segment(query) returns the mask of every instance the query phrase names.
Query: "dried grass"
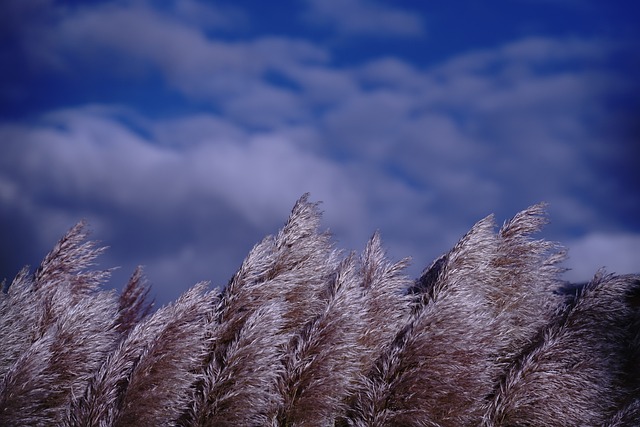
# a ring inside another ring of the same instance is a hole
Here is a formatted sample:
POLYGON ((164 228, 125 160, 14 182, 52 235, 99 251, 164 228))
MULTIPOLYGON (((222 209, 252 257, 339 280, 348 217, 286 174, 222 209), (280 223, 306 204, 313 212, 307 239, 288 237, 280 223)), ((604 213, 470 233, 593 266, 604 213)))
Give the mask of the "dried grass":
POLYGON ((598 425, 616 427, 640 424, 640 277, 598 274, 590 283, 566 295, 559 265, 565 253, 555 244, 531 237, 546 223, 544 205, 536 205, 516 215, 497 231, 492 216, 479 221, 453 248, 431 264, 415 282, 403 273, 408 261, 390 262, 384 253, 380 237, 376 232, 361 254, 344 255, 334 249, 329 233, 319 232, 320 212, 305 194, 296 204, 282 229, 255 246, 221 293, 202 282, 186 292, 175 302, 153 312, 142 270, 136 270, 120 295, 101 289, 110 272, 95 269, 95 259, 103 250, 87 239, 86 226, 81 222, 65 235, 32 275, 25 268, 0 295, 0 425, 128 426, 133 425, 230 426, 499 426, 528 425, 563 426, 598 425))

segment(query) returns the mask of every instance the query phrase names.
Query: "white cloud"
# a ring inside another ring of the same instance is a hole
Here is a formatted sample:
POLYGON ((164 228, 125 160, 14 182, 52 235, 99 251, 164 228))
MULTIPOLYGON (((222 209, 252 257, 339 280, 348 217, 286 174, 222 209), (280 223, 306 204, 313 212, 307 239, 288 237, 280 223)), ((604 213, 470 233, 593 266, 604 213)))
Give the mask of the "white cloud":
MULTIPOLYGON (((226 233, 216 228, 253 230, 250 242, 256 242, 283 222, 296 199, 310 191, 314 200, 322 200, 326 226, 340 232, 345 246, 352 247, 372 230, 366 211, 366 193, 357 188, 351 172, 302 144, 290 140, 286 134, 247 134, 212 117, 187 118, 183 123, 150 123, 150 135, 163 135, 161 145, 140 137, 114 118, 113 109, 89 107, 47 113, 37 127, 0 125, 0 138, 4 146, 4 155, 0 163, 0 201, 37 226, 41 245, 46 248, 74 223, 85 216, 99 235, 114 239, 135 224, 135 234, 127 237, 133 245, 175 245, 158 253, 159 248, 148 248, 149 252, 136 255, 135 262, 146 264, 148 276, 165 287, 170 279, 196 280, 196 274, 213 269, 205 260, 215 254, 226 274, 236 267, 249 247, 238 246, 247 236, 229 236, 218 242, 205 235, 194 235, 186 229, 207 230, 210 237, 226 233), (189 144, 181 144, 182 130, 196 122, 189 144), (176 257, 171 264, 162 260, 176 257), (213 129, 219 130, 218 134, 206 132, 213 129)), ((117 248, 126 258, 110 258, 111 265, 124 265, 130 271, 129 248, 117 248)), ((199 279, 211 279, 213 272, 199 279)), ((293 134, 305 133, 294 129, 293 134)))
POLYGON ((183 20, 188 25, 194 26, 208 30, 215 31, 223 30, 236 32, 246 29, 249 24, 249 18, 243 10, 227 5, 216 4, 197 0, 179 0, 173 3, 173 13, 183 20))
POLYGON ((176 208, 213 195, 230 204, 250 222, 261 228, 280 219, 283 214, 301 194, 310 191, 318 198, 333 206, 333 218, 342 224, 362 221, 362 197, 351 185, 349 173, 318 154, 280 134, 247 135, 228 126, 221 126, 215 118, 200 117, 197 121, 203 129, 224 129, 226 133, 206 134, 195 129, 188 144, 181 146, 180 141, 185 135, 175 130, 191 126, 195 119, 186 119, 185 123, 159 124, 153 132, 157 135, 169 129, 162 137, 164 143, 159 145, 137 136, 99 107, 59 111, 48 114, 39 129, 3 127, 1 134, 7 145, 7 155, 3 163, 7 174, 19 182, 4 181, 2 188, 3 198, 13 198, 22 192, 37 198, 43 194, 73 200, 89 209, 93 206, 109 205, 127 211, 153 211, 155 215, 176 214, 176 208), (15 192, 15 185, 26 187, 15 192))
MULTIPOLYGON (((224 43, 210 41, 200 29, 185 25, 148 7, 124 7, 108 3, 106 6, 81 10, 61 21, 56 33, 52 34, 60 52, 75 54, 71 59, 82 61, 99 61, 106 53, 125 55, 134 64, 147 62, 165 72, 172 78, 200 77, 204 73, 243 67, 247 72, 252 68, 246 51, 239 46, 231 46, 224 43)), ((129 67, 129 63, 119 64, 115 63, 115 67, 129 67)))
POLYGON ((246 92, 230 98, 225 106, 225 111, 229 117, 239 123, 251 126, 261 126, 276 127, 284 123, 309 119, 308 111, 304 109, 300 97, 289 91, 274 87, 269 85, 257 82, 246 88, 246 92))
POLYGON ((71 72, 76 67, 91 70, 97 73, 118 74, 131 78, 143 78, 149 70, 159 71, 170 85, 191 98, 216 102, 240 96, 252 96, 252 89, 259 91, 271 90, 258 82, 270 70, 276 71, 325 63, 328 59, 327 51, 303 40, 267 36, 248 41, 223 41, 210 37, 203 27, 191 25, 180 18, 154 9, 144 3, 129 4, 113 3, 91 8, 80 8, 72 13, 58 15, 56 25, 30 35, 27 51, 34 59, 46 65, 71 72))
POLYGON ((500 48, 499 55, 512 61, 525 62, 531 64, 547 64, 551 62, 560 63, 569 63, 575 61, 587 61, 597 63, 607 59, 607 53, 616 47, 615 45, 607 41, 596 39, 590 40, 578 38, 567 38, 560 40, 544 37, 531 37, 509 43, 500 48))
POLYGON ((413 37, 424 35, 424 24, 417 14, 386 5, 380 1, 370 0, 308 0, 309 9, 304 16, 309 22, 328 25, 340 33, 351 35, 413 37))
POLYGON ((348 174, 329 161, 305 151, 295 143, 277 135, 255 136, 245 143, 222 142, 203 145, 193 154, 195 170, 201 175, 201 180, 207 182, 243 213, 252 223, 261 224, 267 218, 276 218, 281 215, 282 209, 288 207, 303 193, 309 191, 317 198, 332 206, 332 219, 339 219, 339 223, 351 224, 363 220, 362 200, 360 194, 352 186, 348 174))
POLYGON ((358 157, 377 159, 386 158, 396 143, 396 136, 408 121, 408 115, 414 100, 404 94, 381 90, 367 93, 359 93, 344 100, 326 113, 325 122, 330 134, 351 150, 358 153, 358 157))
POLYGON ((417 90, 423 91, 428 82, 424 71, 417 69, 410 64, 399 59, 391 57, 387 57, 379 59, 375 59, 365 64, 356 71, 356 75, 358 80, 366 84, 387 87, 402 91, 415 92, 417 90))
MULTIPOLYGON (((344 69, 332 65, 330 51, 309 41, 280 37, 261 37, 230 42, 214 38, 208 31, 225 12, 214 8, 197 19, 202 3, 189 2, 175 17, 142 1, 81 8, 60 16, 51 32, 37 32, 29 45, 38 58, 72 67, 141 78, 149 68, 163 76, 172 90, 217 110, 155 120, 112 108, 78 108, 50 113, 36 126, 1 126, 0 135, 7 154, 0 162, 0 199, 38 217, 33 223, 50 223, 58 236, 67 218, 89 211, 106 222, 111 213, 176 219, 202 225, 217 212, 217 204, 237 216, 237 223, 262 231, 280 223, 297 197, 310 190, 313 198, 323 200, 328 224, 341 235, 341 246, 360 248, 365 237, 378 227, 396 256, 415 255, 417 264, 429 263, 423 253, 440 254, 478 219, 494 210, 506 216, 540 200, 549 200, 559 214, 555 221, 583 229, 608 221, 602 208, 584 202, 586 192, 608 188, 592 168, 609 148, 592 129, 607 119, 607 112, 597 108, 608 71, 602 64, 612 46, 596 40, 528 38, 494 48, 462 54, 434 67, 421 68, 395 57, 376 58, 344 69), (139 134, 125 124, 132 120, 144 130, 139 134)), ((315 21, 328 23, 343 34, 418 36, 425 33, 420 18, 375 1, 310 1, 315 21)), ((204 262, 197 246, 182 244, 176 263, 204 262)), ((601 243, 627 245, 626 240, 577 241, 578 253, 601 243)), ((146 260, 155 268, 178 269, 165 262, 172 254, 146 260)), ((98 223, 104 230, 115 225, 98 223)))
POLYGON ((578 282, 590 280, 599 268, 604 268, 607 273, 624 274, 640 273, 640 234, 608 234, 599 232, 588 234, 581 238, 567 243, 569 250, 569 258, 566 263, 567 267, 572 268, 565 275, 568 280, 578 282))
POLYGON ((301 92, 300 96, 307 106, 312 108, 318 106, 323 108, 330 107, 334 107, 358 95, 359 90, 358 83, 355 78, 343 70, 331 68, 327 66, 317 65, 319 66, 291 66, 283 70, 285 74, 301 87, 301 92))
MULTIPOLYGON (((498 77, 503 74, 501 70, 511 70, 510 66, 551 66, 570 65, 574 66, 578 63, 603 64, 612 51, 618 48, 615 44, 598 39, 535 37, 528 37, 509 42, 497 47, 475 50, 458 55, 439 65, 434 69, 442 76, 464 74, 481 74, 498 77)), ((553 71, 553 69, 542 68, 534 71, 553 71)))

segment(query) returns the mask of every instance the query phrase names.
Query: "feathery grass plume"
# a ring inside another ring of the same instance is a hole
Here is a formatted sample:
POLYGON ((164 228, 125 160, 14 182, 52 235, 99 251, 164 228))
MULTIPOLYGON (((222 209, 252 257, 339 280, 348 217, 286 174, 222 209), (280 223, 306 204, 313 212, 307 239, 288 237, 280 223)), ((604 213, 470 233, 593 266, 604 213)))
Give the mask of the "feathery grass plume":
POLYGON ((71 295, 83 295, 94 291, 100 287, 110 275, 110 271, 99 271, 91 269, 95 260, 106 248, 97 248, 95 241, 87 241, 86 223, 82 221, 74 226, 63 238, 58 241, 54 248, 45 258, 34 274, 34 282, 33 287, 35 291, 45 294, 54 290, 57 286, 67 283, 70 287, 71 295))
POLYGON ((407 294, 407 290, 411 284, 410 279, 402 273, 409 263, 409 257, 396 263, 390 263, 387 259, 381 243, 380 235, 376 232, 369 241, 361 257, 361 285, 364 295, 366 330, 361 339, 367 350, 366 358, 371 359, 368 367, 370 368, 374 359, 392 342, 396 334, 409 320, 411 299, 407 294))
POLYGON ((32 283, 28 268, 23 268, 16 276, 7 290, 0 292, 0 341, 2 345, 2 351, 0 351, 0 382, 12 365, 31 345, 36 334, 34 330, 37 324, 38 316, 37 303, 31 289, 32 283))
POLYGON ((490 427, 518 425, 626 427, 640 424, 640 276, 596 276, 588 285, 560 288, 558 263, 564 256, 553 244, 530 237, 544 224, 543 205, 532 206, 505 223, 496 234, 492 216, 480 221, 449 251, 433 262, 415 282, 409 283, 402 273, 407 261, 387 262, 377 232, 359 258, 352 254, 344 258, 332 246, 328 234, 317 232, 321 215, 305 194, 296 204, 282 231, 256 245, 223 291, 207 291, 206 284, 197 284, 175 302, 152 313, 141 269, 137 269, 120 295, 98 289, 110 272, 94 270, 94 261, 102 250, 86 240, 85 224, 80 223, 61 239, 33 276, 25 268, 0 295, 0 425, 40 425, 95 426, 154 425, 211 426, 215 425, 458 426, 480 425, 490 427))
POLYGON ((213 389, 218 387, 209 375, 224 375, 225 365, 234 356, 228 352, 230 347, 236 347, 247 320, 255 313, 262 309, 262 317, 277 310, 282 317, 282 322, 267 322, 263 325, 254 325, 250 330, 262 328, 265 339, 271 338, 274 342, 287 342, 296 330, 322 312, 323 306, 320 297, 326 286, 326 282, 334 273, 337 263, 337 256, 326 233, 318 234, 320 215, 316 204, 309 203, 307 193, 296 202, 288 221, 275 237, 268 237, 254 247, 224 290, 213 321, 216 325, 211 328, 213 344, 208 357, 204 360, 201 378, 195 388, 194 405, 186 411, 181 422, 187 424, 193 419, 201 419, 202 414, 211 413, 216 405, 214 397, 225 394, 213 389))
POLYGON ((26 267, 18 274, 5 292, 0 292, 0 311, 3 321, 0 327, 0 340, 5 348, 0 358, 0 379, 9 368, 11 363, 50 327, 54 320, 70 309, 67 299, 62 299, 64 305, 56 305, 56 301, 62 300, 55 295, 68 293, 74 295, 72 303, 76 303, 78 299, 91 293, 109 277, 109 271, 97 271, 90 269, 96 258, 105 249, 96 247, 95 242, 85 241, 87 237, 85 222, 79 222, 58 241, 52 251, 48 253, 35 273, 31 275, 26 267))
POLYGON ((629 387, 637 389, 636 396, 640 396, 640 282, 640 275, 628 275, 629 280, 635 283, 630 287, 630 291, 627 295, 627 302, 629 306, 636 314, 634 321, 629 326, 632 336, 631 342, 628 347, 628 378, 629 387))
POLYGON ((476 224, 450 252, 438 258, 409 289, 409 294, 414 296, 413 318, 397 337, 392 348, 383 354, 361 396, 365 399, 355 403, 355 412, 368 422, 455 425, 467 425, 479 421, 487 404, 484 399, 493 389, 506 362, 518 348, 534 339, 539 328, 551 315, 555 301, 551 290, 559 284, 557 276, 560 271, 555 265, 562 259, 562 253, 552 254, 553 244, 532 240, 530 234, 539 230, 544 223, 544 205, 536 205, 518 214, 495 235, 493 217, 489 216, 476 224))
POLYGON ((36 341, 22 354, 11 367, 0 384, 0 425, 10 426, 27 425, 53 425, 52 421, 47 422, 46 416, 50 415, 50 410, 43 414, 39 403, 47 401, 52 387, 56 386, 57 376, 45 373, 52 357, 51 345, 55 334, 51 331, 36 341))
POLYGON ((496 238, 492 231, 493 220, 489 217, 476 224, 446 257, 446 263, 438 281, 431 286, 432 299, 418 311, 405 327, 400 330, 393 343, 379 358, 367 381, 369 386, 359 391, 345 423, 351 425, 449 425, 453 426, 468 425, 480 419, 484 395, 491 391, 491 354, 496 352, 492 328, 493 319, 489 316, 483 288, 496 278, 489 266, 487 254, 491 255, 497 246, 496 238))
POLYGON ((626 387, 630 392, 626 399, 606 426, 607 427, 628 427, 640 425, 640 275, 625 276, 634 284, 630 288, 626 296, 628 306, 632 309, 635 314, 634 318, 629 327, 631 338, 630 343, 626 346, 627 354, 626 361, 627 363, 625 379, 626 387))
POLYGON ((532 240, 531 235, 539 231, 548 222, 544 204, 538 204, 518 213, 513 219, 504 223, 499 232, 497 254, 491 261, 491 267, 498 273, 498 278, 494 285, 488 288, 489 303, 497 319, 495 331, 503 343, 500 356, 505 363, 515 357, 519 352, 521 347, 530 343, 536 336, 541 327, 550 321, 556 310, 562 302, 560 295, 556 292, 562 284, 558 277, 566 270, 557 265, 565 259, 565 252, 556 244, 542 240, 532 240))
MULTIPOLYGON (((360 267, 359 271, 364 304, 363 308, 364 330, 358 341, 362 348, 360 349, 361 371, 355 375, 356 389, 348 398, 347 408, 358 406, 361 391, 370 389, 372 384, 367 375, 373 368, 377 358, 382 354, 391 350, 396 335, 407 323, 410 319, 412 298, 406 293, 412 282, 402 273, 410 260, 407 258, 396 263, 391 263, 387 260, 381 244, 380 234, 376 232, 369 241, 360 258, 360 267)), ((337 418, 337 425, 348 425, 352 420, 346 419, 346 411, 337 418)))
POLYGON ((190 409, 180 420, 179 425, 198 426, 221 426, 268 425, 268 416, 279 403, 281 398, 275 391, 275 384, 281 372, 280 364, 281 352, 280 348, 285 345, 285 335, 272 332, 281 330, 284 323, 282 305, 278 303, 268 303, 261 306, 248 317, 241 327, 236 330, 235 339, 223 347, 224 351, 214 353, 214 358, 206 367, 202 377, 204 394, 196 394, 190 409))
POLYGON ((153 311, 153 301, 148 301, 148 296, 150 289, 143 276, 141 267, 137 267, 119 297, 119 311, 117 323, 118 330, 124 337, 137 324, 146 317, 153 311))
POLYGON ((413 296, 412 307, 412 314, 417 315, 423 308, 427 304, 434 299, 439 289, 442 279, 442 275, 445 267, 448 261, 448 254, 444 254, 434 260, 430 266, 424 269, 420 277, 413 282, 407 289, 408 294, 413 296))
POLYGON ((145 349, 130 375, 129 382, 124 395, 116 426, 147 425, 159 425, 168 421, 176 421, 187 404, 188 391, 195 381, 196 377, 195 370, 199 367, 208 347, 205 339, 207 318, 214 305, 217 295, 204 293, 208 283, 201 283, 190 290, 174 305, 170 306, 164 329, 145 349), (147 398, 150 393, 155 397, 152 401, 147 398))
POLYGON ((633 330, 639 315, 637 306, 629 304, 628 295, 640 292, 640 278, 632 276, 603 276, 599 273, 588 285, 578 290, 577 294, 542 332, 538 341, 525 350, 502 380, 484 420, 484 426, 531 425, 568 426, 602 425, 631 397, 638 391, 637 384, 629 384, 629 347, 637 336, 637 331, 633 330))
POLYGON ((20 335, 24 352, 11 366, 3 377, 0 386, 0 424, 59 424, 64 415, 65 409, 72 395, 81 391, 86 380, 104 358, 115 340, 114 319, 117 309, 114 296, 110 293, 99 293, 94 290, 108 276, 108 272, 90 270, 90 266, 101 251, 93 242, 85 242, 84 224, 80 223, 71 229, 46 257, 32 278, 28 278, 25 270, 15 280, 3 300, 12 306, 8 311, 24 310, 19 319, 32 322, 28 329, 28 340, 24 341, 24 328, 11 328, 14 333, 20 335))
POLYGON ((325 288, 327 280, 332 276, 338 263, 337 256, 330 242, 330 236, 326 233, 318 233, 320 218, 318 204, 308 202, 308 194, 304 194, 296 203, 287 222, 274 239, 271 235, 254 247, 224 290, 219 317, 220 323, 227 323, 231 317, 238 317, 238 313, 245 313, 237 319, 241 321, 266 302, 285 300, 285 329, 296 329, 321 312, 323 308, 319 298, 325 288))
POLYGON ((349 256, 340 265, 334 279, 328 285, 325 298, 326 304, 324 312, 309 322, 294 335, 285 348, 282 373, 278 380, 278 391, 283 397, 276 413, 272 415, 272 425, 291 426, 322 425, 331 425, 336 418, 344 413, 346 398, 354 391, 355 379, 363 371, 362 354, 368 351, 361 341, 365 330, 365 321, 362 311, 364 307, 361 285, 361 278, 356 270, 356 264, 353 256, 349 256))
POLYGON ((636 397, 626 402, 624 406, 603 426, 605 427, 637 427, 640 423, 640 396, 640 391, 636 391, 635 394, 636 397))
POLYGON ((72 402, 66 423, 70 425, 96 426, 127 425, 158 425, 176 420, 188 402, 188 391, 195 380, 194 370, 198 367, 207 347, 205 336, 206 319, 216 300, 206 291, 207 283, 200 283, 186 292, 174 303, 165 306, 136 324, 100 367, 95 369, 95 375, 89 380, 87 388, 72 402))
POLYGON ((475 224, 448 253, 437 259, 422 275, 416 282, 409 292, 414 294, 414 317, 419 317, 426 307, 443 299, 459 299, 467 304, 474 311, 489 311, 487 296, 491 287, 495 285, 498 279, 498 272, 491 268, 491 261, 496 257, 499 241, 493 230, 495 226, 492 214, 475 224))
MULTIPOLYGON (((97 368, 113 345, 116 335, 113 330, 113 319, 116 313, 112 296, 106 294, 86 298, 75 304, 69 302, 70 310, 61 314, 42 336, 35 341, 23 356, 14 363, 0 386, 0 425, 9 425, 14 422, 18 425, 60 425, 72 396, 82 393, 88 379, 97 368), (32 369, 37 364, 38 370, 32 369)), ((71 301, 71 295, 61 296, 71 301)))

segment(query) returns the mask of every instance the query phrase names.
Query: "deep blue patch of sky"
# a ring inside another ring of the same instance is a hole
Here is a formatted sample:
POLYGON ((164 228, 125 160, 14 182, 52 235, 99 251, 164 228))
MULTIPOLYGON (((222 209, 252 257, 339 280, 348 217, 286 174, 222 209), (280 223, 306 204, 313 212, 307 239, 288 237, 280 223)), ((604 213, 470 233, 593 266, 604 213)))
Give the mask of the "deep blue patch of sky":
MULTIPOLYGON (((529 36, 595 37, 633 44, 640 40, 640 30, 636 20, 640 15, 640 5, 636 2, 510 1, 482 2, 477 1, 447 2, 398 1, 392 4, 408 12, 414 12, 423 19, 425 30, 423 35, 411 37, 383 37, 350 35, 338 36, 328 28, 303 20, 304 2, 298 0, 284 1, 276 3, 244 0, 216 2, 216 6, 239 9, 248 16, 249 24, 212 30, 211 35, 222 40, 246 40, 265 35, 295 37, 324 45, 330 51, 332 66, 347 67, 361 64, 373 58, 391 56, 403 59, 418 67, 427 67, 462 53, 499 46, 506 41, 529 36)), ((0 72, 1 90, 0 113, 3 117, 16 118, 37 114, 59 105, 78 105, 89 101, 106 103, 123 102, 138 108, 154 117, 199 109, 215 112, 215 105, 185 98, 166 85, 165 78, 152 68, 145 69, 134 79, 109 70, 100 71, 97 67, 107 67, 118 58, 104 58, 83 68, 76 68, 71 72, 42 73, 26 65, 13 34, 4 31, 1 46, 3 63, 15 66, 3 66, 0 72)), ((621 72, 632 72, 640 65, 637 58, 619 57, 621 72)), ((89 7, 89 3, 78 1, 55 1, 70 10, 89 7)), ((283 80, 282 75, 268 75, 267 80, 293 90, 292 81, 283 80)), ((169 10, 173 7, 170 2, 154 2, 159 10, 169 10)), ((572 62, 567 67, 580 66, 572 62)))

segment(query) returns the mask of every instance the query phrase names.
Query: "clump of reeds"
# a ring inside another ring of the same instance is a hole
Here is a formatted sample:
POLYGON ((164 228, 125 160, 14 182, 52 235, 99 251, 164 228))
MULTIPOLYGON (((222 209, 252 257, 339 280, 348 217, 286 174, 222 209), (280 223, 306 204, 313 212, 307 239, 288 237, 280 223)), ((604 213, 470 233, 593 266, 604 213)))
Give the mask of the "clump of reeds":
POLYGON ((570 426, 598 425, 616 427, 640 424, 640 275, 615 276, 598 273, 590 283, 566 293, 567 284, 561 280, 563 251, 554 244, 531 237, 545 224, 544 207, 538 204, 520 213, 496 231, 492 216, 479 221, 454 247, 432 263, 416 281, 403 274, 408 261, 390 262, 384 253, 379 235, 375 233, 361 255, 336 251, 328 234, 319 230, 320 213, 306 195, 297 202, 284 228, 255 246, 225 288, 218 290, 200 282, 174 302, 154 311, 147 297, 149 288, 138 269, 120 294, 102 289, 110 271, 95 270, 95 259, 103 250, 87 239, 84 223, 77 224, 61 240, 32 275, 25 268, 0 295, 0 425, 132 426, 137 425, 223 426, 505 426, 523 425, 570 426))

